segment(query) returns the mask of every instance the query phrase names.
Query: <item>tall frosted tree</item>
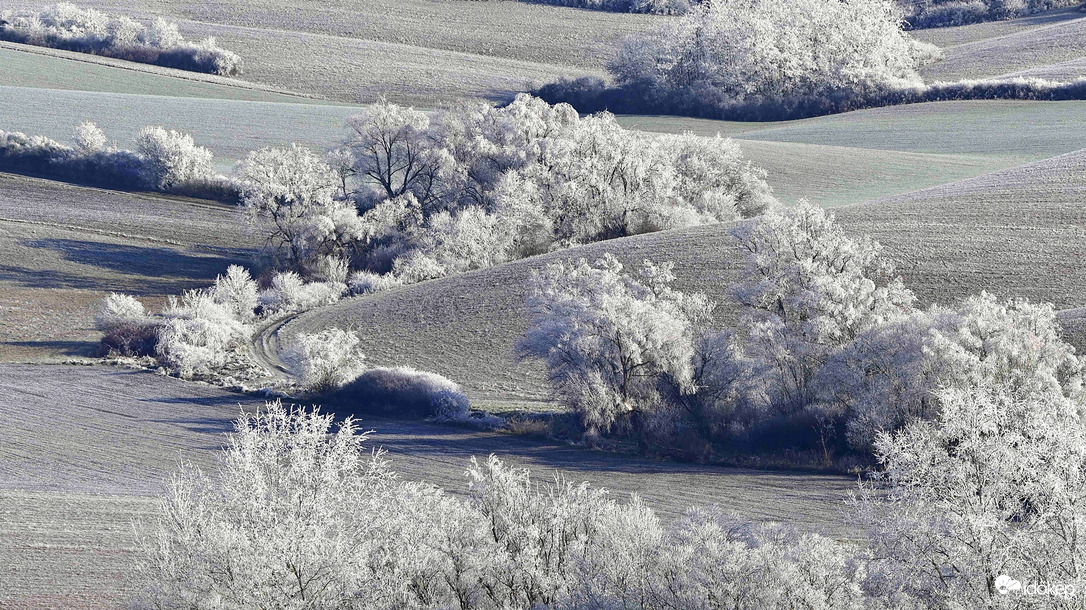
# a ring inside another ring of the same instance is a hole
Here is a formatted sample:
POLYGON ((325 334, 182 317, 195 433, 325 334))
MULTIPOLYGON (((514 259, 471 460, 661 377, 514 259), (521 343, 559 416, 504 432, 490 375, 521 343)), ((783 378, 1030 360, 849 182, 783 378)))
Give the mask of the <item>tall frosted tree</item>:
POLYGON ((855 239, 845 234, 827 211, 803 201, 795 207, 772 209, 762 216, 734 227, 731 233, 746 258, 743 279, 732 286, 732 294, 744 308, 743 319, 748 354, 759 362, 774 402, 784 412, 800 410, 816 401, 815 375, 833 353, 866 330, 910 311, 916 297, 892 273, 892 266, 879 256, 880 245, 868 238, 855 239))
POLYGON ((238 173, 243 185, 243 210, 252 223, 266 223, 268 244, 275 254, 289 266, 298 269, 314 265, 321 257, 342 255, 347 247, 363 235, 362 223, 352 205, 334 198, 338 180, 331 167, 307 148, 294 144, 287 148, 267 148, 252 152, 242 164, 238 173))
POLYGON ((533 275, 528 295, 534 321, 517 346, 522 357, 543 359, 556 396, 579 415, 590 432, 607 432, 622 415, 630 414, 636 429, 644 414, 658 405, 657 382, 665 374, 692 392, 693 359, 697 326, 711 314, 712 303, 702 295, 685 295, 668 287, 674 277, 670 263, 657 266, 647 261, 636 275, 624 273, 622 264, 610 254, 592 264, 585 261, 552 264, 533 275))

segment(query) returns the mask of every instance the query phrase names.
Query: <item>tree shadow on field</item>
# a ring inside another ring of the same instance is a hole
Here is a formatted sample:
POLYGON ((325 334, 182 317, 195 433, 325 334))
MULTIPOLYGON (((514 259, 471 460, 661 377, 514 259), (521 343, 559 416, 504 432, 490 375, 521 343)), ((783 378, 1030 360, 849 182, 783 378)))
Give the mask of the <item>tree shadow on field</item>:
POLYGON ((463 458, 465 466, 471 456, 482 458, 492 453, 503 459, 508 458, 523 466, 542 472, 557 470, 606 473, 717 476, 739 475, 786 481, 792 481, 797 474, 819 477, 838 478, 831 475, 815 475, 798 471, 766 470, 705 465, 644 457, 628 454, 595 450, 547 440, 534 439, 502 433, 478 431, 470 428, 426 422, 386 419, 361 416, 357 422, 361 430, 375 430, 370 439, 369 446, 384 448, 393 457, 401 455, 425 459, 463 458))
POLYGON ((195 433, 204 434, 223 434, 235 431, 234 430, 233 420, 226 418, 179 418, 175 419, 152 419, 147 421, 151 423, 161 424, 178 425, 183 427, 187 430, 195 433))
POLYGON ((66 356, 92 356, 97 346, 96 342, 82 341, 65 341, 55 340, 53 341, 9 341, 0 343, 0 345, 29 348, 57 353, 66 356))
POLYGON ((173 248, 134 246, 91 241, 64 239, 21 240, 20 245, 31 248, 47 249, 61 253, 66 260, 94 266, 126 274, 185 279, 213 279, 230 264, 237 262, 234 258, 219 254, 197 255, 173 248))

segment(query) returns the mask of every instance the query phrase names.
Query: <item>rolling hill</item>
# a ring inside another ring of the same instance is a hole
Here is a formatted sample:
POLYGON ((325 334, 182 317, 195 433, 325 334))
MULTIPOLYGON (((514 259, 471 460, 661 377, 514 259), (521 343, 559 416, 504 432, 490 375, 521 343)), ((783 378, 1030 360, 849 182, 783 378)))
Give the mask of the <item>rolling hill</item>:
POLYGON ((132 292, 151 306, 158 306, 166 295, 208 285, 232 263, 249 264, 260 243, 245 231, 234 210, 224 205, 149 194, 125 193, 67 185, 39 179, 0 173, 0 362, 63 359, 75 355, 89 355, 100 336, 94 329, 93 318, 98 301, 109 291, 132 292))

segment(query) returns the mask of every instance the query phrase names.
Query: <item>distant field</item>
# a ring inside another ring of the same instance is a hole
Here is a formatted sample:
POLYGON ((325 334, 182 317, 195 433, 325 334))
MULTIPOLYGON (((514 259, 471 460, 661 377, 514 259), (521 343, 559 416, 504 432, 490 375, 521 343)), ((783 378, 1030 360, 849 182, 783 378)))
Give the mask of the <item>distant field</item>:
POLYGON ((1069 7, 1045 12, 1016 19, 985 22, 955 27, 930 28, 910 31, 910 35, 920 40, 932 43, 942 47, 951 47, 973 42, 991 39, 1078 19, 1085 16, 1079 7, 1069 7))
POLYGON ((236 79, 195 73, 77 53, 11 43, 0 41, 0 64, 5 68, 0 73, 0 86, 7 86, 181 97, 311 103, 311 98, 273 90, 263 86, 236 79))
POLYGON ((196 143, 213 150, 224 171, 253 150, 266 146, 282 146, 296 141, 322 151, 343 140, 346 134, 346 118, 361 111, 358 106, 301 104, 70 91, 0 86, 0 129, 45 135, 70 144, 76 127, 85 120, 95 121, 121 147, 132 148, 138 131, 146 125, 159 125, 193 134, 196 143))
MULTIPOLYGON (((217 36, 221 45, 237 52, 244 58, 245 79, 339 101, 372 101, 379 94, 410 103, 432 105, 465 97, 507 99, 511 93, 567 75, 601 74, 617 45, 628 34, 650 28, 665 18, 659 16, 618 14, 515 2, 468 2, 461 0, 375 0, 362 3, 344 1, 296 6, 281 0, 238 1, 182 4, 160 0, 149 2, 101 2, 96 0, 83 5, 145 17, 164 14, 179 20, 185 37, 217 36)), ((19 1, 12 6, 35 7, 40 3, 19 1)))
MULTIPOLYGON (((241 408, 259 407, 263 401, 165 377, 107 367, 0 366, 0 415, 6 423, 0 430, 0 562, 5 568, 0 589, 0 607, 120 608, 130 588, 125 578, 137 558, 131 520, 150 517, 157 508, 152 496, 159 493, 180 458, 205 468, 213 466, 215 453, 241 408)), ((845 538, 850 535, 841 518, 843 500, 855 482, 846 477, 704 467, 630 458, 511 436, 418 422, 366 419, 361 426, 375 429, 371 444, 385 448, 394 467, 404 479, 429 481, 457 493, 465 488, 463 474, 470 456, 496 454, 513 463, 531 468, 544 481, 558 468, 572 479, 610 488, 620 501, 635 491, 666 520, 693 506, 715 503, 756 520, 780 520, 845 538)))
POLYGON ((200 31, 215 34, 221 44, 248 57, 259 58, 246 64, 244 78, 272 86, 310 93, 329 100, 344 102, 373 102, 383 96, 395 102, 429 106, 453 103, 460 99, 483 99, 495 102, 508 101, 519 91, 527 91, 563 76, 603 75, 601 70, 549 64, 537 58, 533 60, 506 57, 500 54, 473 53, 381 40, 377 41, 302 32, 198 24, 186 29, 191 36, 200 31))
MULTIPOLYGON (((1086 152, 1080 152, 908 195, 837 209, 838 221, 854 235, 870 234, 883 244, 886 254, 924 302, 948 302, 980 291, 1054 302, 1059 309, 1086 304, 1086 266, 1080 254, 1086 250, 1086 209, 1082 204, 1086 190, 1086 152)), ((409 365, 442 373, 463 384, 474 398, 497 401, 539 400, 548 393, 539 365, 513 363, 513 345, 527 324, 524 302, 524 283, 531 270, 554 260, 582 257, 593 259, 609 251, 631 264, 646 258, 675 261, 679 288, 705 291, 724 305, 717 312, 721 324, 735 323, 735 311, 727 305, 726 286, 738 277, 740 259, 727 238, 727 224, 659 233, 595 244, 467 274, 398 289, 384 294, 355 298, 304 315, 286 325, 281 332, 284 345, 298 332, 312 332, 328 326, 355 327, 361 331, 364 352, 375 365, 409 365)))
MULTIPOLYGON (((608 59, 606 52, 626 35, 652 27, 667 17, 601 12, 520 2, 476 2, 461 0, 369 0, 362 2, 347 0, 300 4, 284 0, 227 0, 219 2, 179 3, 168 0, 87 0, 79 5, 144 17, 165 15, 194 22, 182 25, 185 37, 198 38, 202 24, 215 24, 264 29, 271 35, 278 31, 293 31, 402 44, 420 47, 573 67, 602 67, 608 59)), ((15 0, 5 5, 15 7, 40 7, 42 3, 31 0, 15 0)), ((233 49, 246 56, 243 49, 233 49)))
POLYGON ((672 133, 690 131, 703 135, 720 134, 748 140, 789 142, 934 154, 975 154, 1039 160, 1081 148, 1086 140, 1086 101, 1052 102, 1020 101, 967 101, 963 102, 939 102, 886 107, 786 122, 743 123, 672 117, 619 117, 619 122, 628 127, 672 133))
MULTIPOLYGON (((910 32, 913 36, 944 48, 945 59, 925 67, 921 72, 927 81, 989 78, 1045 66, 1081 57, 1086 54, 1086 40, 1082 37, 1086 26, 1086 14, 1078 7, 1070 7, 1013 20, 983 23, 951 28, 935 28, 910 32)), ((1065 72, 1062 77, 1069 78, 1086 74, 1065 72)))
POLYGON ((0 173, 0 362, 53 359, 89 354, 99 336, 92 323, 97 303, 107 291, 123 291, 138 295, 152 306, 158 306, 166 295, 208 285, 232 263, 248 264, 259 243, 247 234, 234 211, 225 206, 150 195, 121 193, 67 185, 0 173))

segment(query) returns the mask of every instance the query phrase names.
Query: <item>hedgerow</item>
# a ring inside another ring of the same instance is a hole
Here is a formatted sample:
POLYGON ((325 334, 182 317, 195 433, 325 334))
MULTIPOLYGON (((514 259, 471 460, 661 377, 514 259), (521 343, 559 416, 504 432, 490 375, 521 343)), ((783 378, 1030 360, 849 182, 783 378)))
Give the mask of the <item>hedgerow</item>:
POLYGON ((210 151, 195 144, 190 135, 154 126, 145 127, 139 134, 135 151, 116 148, 108 144, 108 140, 95 124, 87 122, 80 125, 75 135, 76 147, 65 145, 40 135, 28 136, 20 132, 0 132, 0 170, 21 173, 82 184, 129 190, 149 190, 215 199, 229 202, 238 201, 238 189, 234 181, 215 172, 210 151))
POLYGON ((236 75, 241 73, 240 58, 237 54, 218 46, 214 38, 210 37, 198 42, 185 40, 178 30, 178 26, 159 17, 154 20, 149 27, 124 15, 114 15, 91 9, 84 9, 70 3, 62 3, 37 11, 23 11, 7 10, 0 12, 0 40, 91 54, 185 70, 222 75, 236 75))

